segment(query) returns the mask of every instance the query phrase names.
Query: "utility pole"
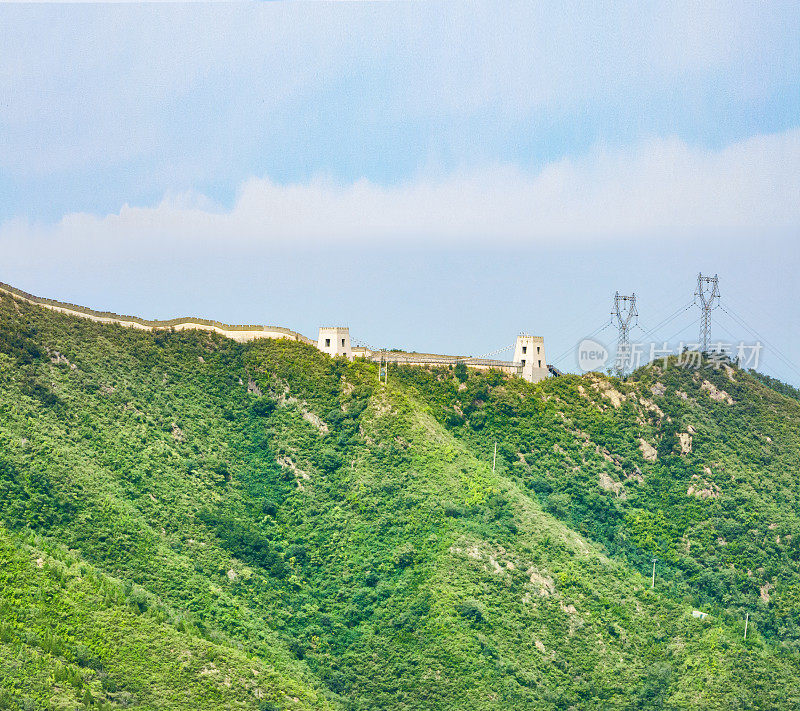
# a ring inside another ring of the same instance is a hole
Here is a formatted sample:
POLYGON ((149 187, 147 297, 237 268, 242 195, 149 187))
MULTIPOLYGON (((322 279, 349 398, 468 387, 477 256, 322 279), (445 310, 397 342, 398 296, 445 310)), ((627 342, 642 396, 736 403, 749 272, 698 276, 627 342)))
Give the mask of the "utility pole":
POLYGON ((635 293, 629 296, 620 295, 617 290, 614 297, 614 309, 611 313, 616 320, 618 331, 618 338, 616 364, 616 370, 618 377, 622 377, 625 373, 626 368, 631 359, 631 352, 629 337, 629 331, 636 323, 638 316, 635 293))
POLYGON ((746 615, 746 620, 744 632, 744 638, 746 641, 748 627, 749 619, 749 611, 746 615))
POLYGON ((651 585, 651 589, 654 589, 655 583, 655 571, 657 559, 653 557, 652 581, 651 585))
POLYGON ((388 376, 389 362, 388 355, 385 350, 381 351, 378 372, 378 382, 381 384, 388 384, 388 376))
POLYGON ((699 304, 702 311, 699 342, 701 347, 701 353, 708 353, 708 344, 711 333, 711 311, 720 297, 718 279, 716 273, 713 277, 703 276, 701 272, 698 276, 697 287, 695 295, 699 300, 699 304))

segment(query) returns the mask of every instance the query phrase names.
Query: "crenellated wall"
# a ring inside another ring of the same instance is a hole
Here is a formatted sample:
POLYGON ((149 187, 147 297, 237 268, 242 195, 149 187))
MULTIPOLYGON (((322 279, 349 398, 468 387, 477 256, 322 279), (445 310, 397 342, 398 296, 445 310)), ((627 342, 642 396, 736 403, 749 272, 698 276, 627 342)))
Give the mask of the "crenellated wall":
POLYGON ((522 334, 517 338, 514 361, 505 361, 437 354, 375 350, 360 346, 351 347, 349 327, 321 327, 317 342, 289 329, 277 326, 247 325, 231 325, 211 320, 193 317, 185 317, 161 321, 97 311, 85 307, 34 296, 9 285, 0 282, 0 294, 5 293, 16 299, 47 308, 58 312, 99 322, 150 331, 161 330, 202 330, 214 332, 241 343, 263 338, 289 339, 311 345, 332 356, 341 355, 350 359, 362 358, 376 362, 384 362, 422 367, 453 366, 460 362, 470 368, 485 370, 497 369, 507 374, 520 376, 529 381, 536 382, 549 376, 544 354, 543 338, 522 334))
POLYGON ((17 299, 62 313, 92 320, 101 323, 116 324, 127 327, 150 331, 171 329, 178 330, 196 329, 215 332, 239 342, 246 342, 260 338, 282 338, 299 341, 315 346, 315 342, 299 333, 279 326, 247 325, 231 325, 216 321, 194 317, 184 317, 167 320, 148 320, 137 317, 93 310, 85 307, 34 296, 9 285, 0 282, 0 292, 4 292, 17 299))

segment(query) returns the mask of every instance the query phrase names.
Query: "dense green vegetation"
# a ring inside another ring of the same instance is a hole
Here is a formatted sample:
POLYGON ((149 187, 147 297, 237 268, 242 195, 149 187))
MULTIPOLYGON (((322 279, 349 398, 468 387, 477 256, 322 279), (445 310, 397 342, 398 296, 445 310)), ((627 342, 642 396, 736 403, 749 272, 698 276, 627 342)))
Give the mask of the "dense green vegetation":
POLYGON ((775 378, 751 369, 749 372, 754 378, 778 392, 798 400, 800 400, 800 390, 775 378))
POLYGON ((763 634, 784 649, 800 650, 800 466, 800 407, 775 392, 775 382, 730 368, 680 368, 672 360, 667 367, 642 368, 624 383, 615 378, 566 376, 546 384, 535 397, 525 397, 526 384, 511 380, 493 388, 484 378, 472 378, 463 390, 433 374, 408 370, 399 375, 425 397, 454 434, 487 453, 495 440, 509 475, 532 493, 543 507, 573 528, 602 545, 605 551, 643 571, 656 555, 659 573, 673 598, 688 600, 732 621, 749 612, 763 634), (653 448, 654 462, 643 458, 642 438, 653 448))
POLYGON ((800 709, 800 533, 797 474, 800 467, 800 403, 760 376, 733 369, 643 369, 624 382, 601 376, 568 376, 533 385, 492 372, 391 367, 388 386, 379 385, 373 364, 332 359, 301 343, 269 340, 243 345, 203 332, 147 333, 70 318, 0 296, 0 708, 498 709, 800 709), (649 579, 653 557, 658 558, 655 590, 649 579), (747 641, 741 638, 746 613, 751 621, 747 641), (694 608, 710 613, 704 621, 691 616, 694 608))

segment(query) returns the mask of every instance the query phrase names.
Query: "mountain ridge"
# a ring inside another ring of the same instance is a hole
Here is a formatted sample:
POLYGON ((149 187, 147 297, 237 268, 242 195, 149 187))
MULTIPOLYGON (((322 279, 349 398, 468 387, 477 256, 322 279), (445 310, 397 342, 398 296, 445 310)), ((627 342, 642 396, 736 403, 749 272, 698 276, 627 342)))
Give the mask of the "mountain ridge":
MULTIPOLYGON (((53 602, 25 592, 21 612, 54 630, 55 641, 22 634, 16 623, 0 628, 4 660, 35 653, 48 673, 0 666, 0 694, 9 708, 81 708, 87 706, 173 709, 181 692, 196 708, 475 709, 546 708, 800 708, 797 485, 799 404, 741 370, 642 369, 625 381, 598 375, 561 377, 534 385, 496 373, 455 374, 447 368, 392 367, 386 387, 378 384, 375 364, 333 359, 302 343, 265 340, 241 345, 207 332, 148 333, 83 321, 0 296, 0 505, 3 569, 17 571, 2 584, 4 624, 19 591, 34 591, 62 555, 75 560, 52 578, 54 600, 90 584, 123 591, 110 599, 113 620, 98 634, 71 632, 90 654, 77 658, 53 602), (166 667, 152 650, 164 639, 194 655, 187 669, 166 667), (118 662, 102 641, 131 636, 129 658, 118 662), (231 672, 209 673, 207 655, 216 656, 231 672), (271 684, 246 686, 256 668, 271 684), (655 590, 648 579, 653 556, 658 558, 655 590), (747 612, 752 624, 745 642, 742 627, 747 612), (691 616, 693 608, 711 613, 704 621, 691 616), (177 696, 158 698, 166 682, 177 696)), ((76 609, 90 618, 99 607, 87 591, 76 609)))

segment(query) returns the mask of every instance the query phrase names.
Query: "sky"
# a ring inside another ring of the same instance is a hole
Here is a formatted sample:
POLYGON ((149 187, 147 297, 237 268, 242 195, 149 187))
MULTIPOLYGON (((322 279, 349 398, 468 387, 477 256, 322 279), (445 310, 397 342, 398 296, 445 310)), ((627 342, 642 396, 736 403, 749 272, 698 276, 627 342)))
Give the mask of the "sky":
MULTIPOLYGON (((713 315, 712 340, 729 343, 766 341, 759 368, 800 386, 800 311, 796 281, 800 257, 800 18, 796 3, 589 3, 246 2, 210 4, 3 4, 0 8, 0 280, 35 294, 151 319, 193 314, 228 322, 283 325, 314 337, 319 324, 348 324, 354 337, 375 346, 480 355, 508 346, 521 330, 544 336, 549 359, 568 371, 576 369, 575 345, 609 320, 614 291, 637 294, 640 325, 632 336, 649 341, 697 342, 699 308, 690 308, 698 272, 719 275, 722 300, 713 315), (646 333, 680 308, 679 316, 651 334, 646 333)), ((613 349, 616 331, 608 326, 596 338, 613 349)))

